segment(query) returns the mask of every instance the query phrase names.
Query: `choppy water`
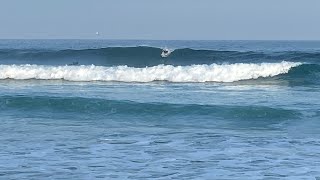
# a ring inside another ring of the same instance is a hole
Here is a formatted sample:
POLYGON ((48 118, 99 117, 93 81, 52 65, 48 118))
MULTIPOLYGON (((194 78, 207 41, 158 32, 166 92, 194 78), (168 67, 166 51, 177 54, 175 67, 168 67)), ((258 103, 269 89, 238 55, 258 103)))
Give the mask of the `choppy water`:
POLYGON ((320 176, 320 101, 320 64, 320 42, 314 41, 157 41, 60 40, 0 40, 0 179, 251 179, 314 179, 320 176), (164 46, 174 51, 166 59, 159 56, 164 46))

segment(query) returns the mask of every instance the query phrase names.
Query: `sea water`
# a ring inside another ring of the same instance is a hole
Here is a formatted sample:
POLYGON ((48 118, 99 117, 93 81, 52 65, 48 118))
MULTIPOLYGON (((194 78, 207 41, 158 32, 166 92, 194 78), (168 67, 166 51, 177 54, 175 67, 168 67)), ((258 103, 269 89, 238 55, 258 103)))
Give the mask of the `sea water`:
POLYGON ((169 41, 109 40, 0 40, 0 179, 314 179, 320 176, 320 62, 320 42, 316 41, 169 41), (173 52, 166 58, 161 57, 162 48, 168 48, 173 52))

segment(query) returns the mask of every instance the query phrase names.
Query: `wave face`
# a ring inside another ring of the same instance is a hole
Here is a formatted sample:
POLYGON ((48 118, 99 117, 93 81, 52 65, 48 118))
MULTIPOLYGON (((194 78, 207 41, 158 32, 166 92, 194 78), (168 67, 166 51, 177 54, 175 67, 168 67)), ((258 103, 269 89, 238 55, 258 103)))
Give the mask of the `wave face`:
POLYGON ((63 65, 75 62, 82 65, 90 65, 92 64, 104 66, 113 66, 126 65, 132 67, 137 67, 154 66, 164 64, 178 66, 183 66, 195 64, 229 63, 250 63, 273 62, 278 62, 284 60, 288 61, 301 62, 316 63, 320 57, 320 53, 316 52, 303 52, 295 51, 266 53, 268 52, 250 51, 245 52, 233 51, 201 50, 196 50, 188 48, 180 49, 175 49, 167 58, 162 58, 161 55, 162 49, 160 48, 139 46, 137 47, 111 47, 95 49, 88 49, 76 50, 72 49, 56 50, 32 49, 0 49, 0 64, 26 64, 49 65, 63 65))
POLYGON ((216 64, 206 65, 177 66, 167 65, 160 65, 151 67, 139 68, 124 66, 108 67, 91 65, 87 66, 83 65, 79 66, 55 66, 33 65, 0 65, 0 79, 40 79, 44 80, 61 79, 71 81, 110 81, 133 82, 147 82, 158 81, 181 82, 232 82, 241 80, 256 79, 262 77, 272 77, 281 74, 288 73, 291 68, 301 65, 301 63, 283 61, 280 63, 261 63, 257 64, 251 63, 245 64, 247 63, 224 64, 220 65, 216 64))

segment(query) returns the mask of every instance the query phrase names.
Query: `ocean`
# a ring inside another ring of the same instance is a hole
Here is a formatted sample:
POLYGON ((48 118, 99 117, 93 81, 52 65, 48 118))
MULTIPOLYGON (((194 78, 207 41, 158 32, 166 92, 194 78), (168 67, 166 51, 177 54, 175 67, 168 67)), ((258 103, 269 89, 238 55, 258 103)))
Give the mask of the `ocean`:
POLYGON ((136 40, 0 40, 0 179, 256 179, 311 179, 320 178, 320 41, 158 41, 136 40), (160 57, 164 47, 171 52, 167 58, 160 57))

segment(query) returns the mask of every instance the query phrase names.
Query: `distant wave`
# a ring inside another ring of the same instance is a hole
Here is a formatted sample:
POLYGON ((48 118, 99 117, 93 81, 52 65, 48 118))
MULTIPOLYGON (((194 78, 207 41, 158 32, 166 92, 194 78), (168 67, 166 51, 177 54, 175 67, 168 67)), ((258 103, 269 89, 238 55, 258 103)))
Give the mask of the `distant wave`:
POLYGON ((284 60, 288 61, 317 63, 320 58, 320 52, 294 52, 296 51, 266 53, 264 52, 256 52, 250 51, 246 52, 230 51, 204 50, 198 50, 186 48, 180 49, 176 49, 166 58, 162 58, 161 55, 162 49, 160 48, 144 46, 140 46, 136 47, 110 47, 95 49, 86 49, 76 50, 72 49, 58 50, 28 49, 0 49, 0 64, 27 64, 50 65, 61 65, 70 64, 74 62, 84 65, 88 65, 93 64, 103 66, 113 66, 126 65, 132 67, 137 67, 154 66, 164 64, 177 66, 181 65, 182 66, 196 64, 203 64, 222 63, 226 62, 231 63, 250 63, 273 62, 278 62, 284 60))
POLYGON ((271 77, 287 73, 292 68, 302 64, 298 62, 289 62, 283 61, 279 63, 246 63, 224 64, 198 65, 183 66, 161 65, 150 67, 139 68, 124 66, 118 66, 110 67, 90 65, 88 66, 83 65, 79 66, 56 66, 34 65, 0 65, 0 79, 42 79, 46 80, 57 79, 61 79, 71 81, 110 81, 133 82, 147 82, 158 81, 181 82, 232 82, 241 80, 256 79, 262 77, 271 77))

